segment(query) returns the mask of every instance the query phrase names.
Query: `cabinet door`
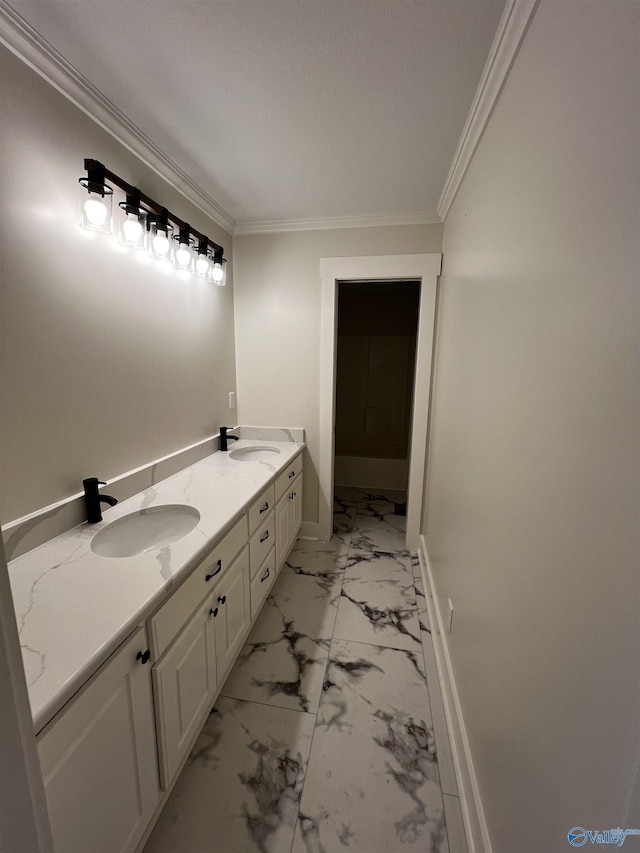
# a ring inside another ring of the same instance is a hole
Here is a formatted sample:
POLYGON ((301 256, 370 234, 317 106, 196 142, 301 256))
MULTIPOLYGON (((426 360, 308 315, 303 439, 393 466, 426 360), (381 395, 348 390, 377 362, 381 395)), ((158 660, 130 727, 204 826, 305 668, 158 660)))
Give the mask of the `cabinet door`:
POLYGON ((275 512, 276 536, 276 560, 278 571, 280 570, 288 553, 289 527, 289 518, 290 508, 289 493, 286 493, 277 503, 275 512))
POLYGON ((275 548, 272 547, 270 554, 267 557, 251 582, 250 594, 251 604, 251 620, 255 619, 264 601, 276 578, 277 572, 275 562, 275 548))
POLYGON ((64 853, 128 853, 135 848, 159 801, 159 796, 150 667, 136 656, 147 649, 146 631, 141 627, 108 660, 90 681, 59 713, 38 737, 38 746, 55 849, 64 853))
POLYGON ((302 473, 294 481, 292 487, 292 495, 290 515, 290 520, 291 524, 290 531, 290 547, 294 544, 301 526, 302 520, 302 488, 303 484, 302 473))
POLYGON ((215 593, 215 605, 220 609, 215 620, 217 661, 219 677, 222 678, 232 663, 245 637, 250 620, 249 609, 249 549, 245 548, 229 569, 225 578, 219 585, 215 593))
POLYGON ((162 785, 165 790, 171 782, 178 766, 203 720, 213 699, 217 685, 215 638, 216 609, 212 592, 199 608, 168 651, 153 669, 161 776, 162 785))

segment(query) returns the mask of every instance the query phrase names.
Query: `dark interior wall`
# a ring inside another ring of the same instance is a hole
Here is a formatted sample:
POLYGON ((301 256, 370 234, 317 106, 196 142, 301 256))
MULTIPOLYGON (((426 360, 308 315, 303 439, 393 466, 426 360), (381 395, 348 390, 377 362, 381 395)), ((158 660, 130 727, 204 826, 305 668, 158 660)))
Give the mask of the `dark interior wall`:
POLYGON ((339 286, 338 313, 338 342, 336 396, 336 455, 405 459, 408 455, 420 286, 418 281, 404 282, 341 282, 339 286))

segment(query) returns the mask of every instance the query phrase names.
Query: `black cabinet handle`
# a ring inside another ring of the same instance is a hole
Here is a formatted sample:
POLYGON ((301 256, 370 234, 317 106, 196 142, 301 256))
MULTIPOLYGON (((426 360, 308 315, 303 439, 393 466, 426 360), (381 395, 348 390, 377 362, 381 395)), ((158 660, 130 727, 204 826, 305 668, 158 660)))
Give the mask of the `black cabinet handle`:
POLYGON ((226 595, 224 595, 218 597, 218 602, 224 605, 226 602, 226 595))
POLYGON ((269 537, 269 531, 267 530, 263 536, 259 539, 259 542, 262 543, 266 541, 269 537))
POLYGON ((290 479, 294 477, 295 475, 295 469, 288 474, 288 478, 290 479))
POLYGON ((263 577, 262 577, 260 581, 261 583, 268 579, 270 575, 270 570, 271 569, 267 568, 265 573, 263 577))
POLYGON ((295 495, 294 495, 293 491, 292 493, 290 493, 288 497, 290 499, 288 500, 293 500, 295 495))
POLYGON ((269 505, 268 501, 266 501, 264 506, 259 510, 259 514, 261 514, 269 510, 269 505))
POLYGON ((141 664, 146 664, 150 659, 151 654, 149 648, 143 652, 139 651, 135 659, 140 660, 141 664))
POLYGON ((216 607, 210 609, 209 614, 213 616, 214 618, 217 616, 218 612, 218 608, 216 607))
POLYGON ((216 569, 211 573, 206 575, 205 577, 205 581, 207 582, 211 580, 211 579, 221 572, 222 568, 221 559, 219 559, 216 565, 216 569))

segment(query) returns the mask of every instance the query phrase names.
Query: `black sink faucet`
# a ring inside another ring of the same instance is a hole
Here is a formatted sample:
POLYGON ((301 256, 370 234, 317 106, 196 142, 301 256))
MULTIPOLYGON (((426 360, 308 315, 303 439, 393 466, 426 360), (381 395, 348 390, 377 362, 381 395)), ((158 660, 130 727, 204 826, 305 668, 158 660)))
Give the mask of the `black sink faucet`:
POLYGON ((228 441, 231 440, 235 441, 239 440, 239 436, 228 435, 228 430, 232 428, 222 426, 219 428, 220 438, 220 451, 227 451, 228 447, 228 441))
POLYGON ((98 486, 107 484, 94 477, 83 480, 84 491, 87 515, 87 521, 90 523, 96 523, 102 521, 102 516, 100 504, 103 501, 112 506, 118 503, 116 498, 106 495, 100 495, 98 486))

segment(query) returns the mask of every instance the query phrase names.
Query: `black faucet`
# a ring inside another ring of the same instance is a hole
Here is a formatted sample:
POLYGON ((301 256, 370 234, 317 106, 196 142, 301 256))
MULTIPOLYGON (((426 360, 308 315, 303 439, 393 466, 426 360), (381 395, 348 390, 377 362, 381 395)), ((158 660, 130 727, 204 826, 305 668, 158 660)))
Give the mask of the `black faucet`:
POLYGON ((106 495, 99 494, 98 486, 107 484, 94 477, 83 480, 87 517, 88 523, 96 523, 102 521, 102 516, 100 504, 103 501, 112 506, 118 503, 116 498, 106 495))
POLYGON ((228 447, 228 441, 231 440, 235 441, 239 440, 239 436, 228 435, 228 430, 232 428, 222 426, 219 428, 220 438, 220 451, 227 451, 228 447))

